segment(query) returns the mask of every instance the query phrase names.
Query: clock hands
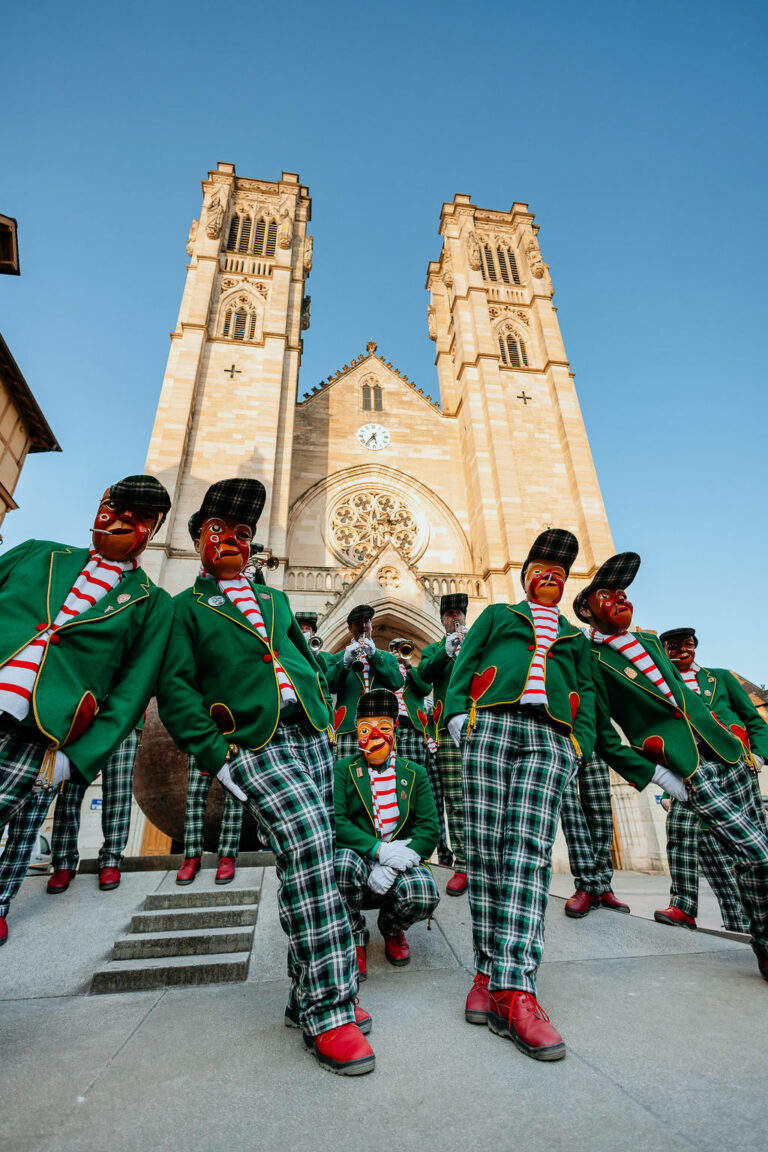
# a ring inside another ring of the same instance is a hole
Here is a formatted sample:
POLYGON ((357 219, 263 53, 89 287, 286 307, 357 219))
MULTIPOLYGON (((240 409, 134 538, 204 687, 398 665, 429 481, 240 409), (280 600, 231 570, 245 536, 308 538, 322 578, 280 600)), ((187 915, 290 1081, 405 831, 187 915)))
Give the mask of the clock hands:
POLYGON ((370 438, 366 442, 366 447, 372 446, 372 445, 377 443, 377 437, 378 433, 374 432, 370 438))

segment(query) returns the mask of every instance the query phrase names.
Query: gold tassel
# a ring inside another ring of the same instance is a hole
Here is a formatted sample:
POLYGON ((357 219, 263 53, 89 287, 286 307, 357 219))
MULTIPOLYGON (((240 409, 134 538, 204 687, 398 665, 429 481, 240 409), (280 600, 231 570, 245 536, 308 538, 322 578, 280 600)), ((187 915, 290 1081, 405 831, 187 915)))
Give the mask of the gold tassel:
POLYGON ((582 752, 579 744, 573 733, 571 733, 570 736, 571 741, 575 749, 577 756, 582 757, 582 752))
POLYGON ((57 749, 55 745, 46 749, 38 778, 38 781, 44 789, 52 788, 55 765, 55 760, 57 749))
POLYGON ((466 734, 468 738, 476 726, 477 710, 477 705, 475 700, 473 698, 470 708, 469 717, 467 725, 466 734))

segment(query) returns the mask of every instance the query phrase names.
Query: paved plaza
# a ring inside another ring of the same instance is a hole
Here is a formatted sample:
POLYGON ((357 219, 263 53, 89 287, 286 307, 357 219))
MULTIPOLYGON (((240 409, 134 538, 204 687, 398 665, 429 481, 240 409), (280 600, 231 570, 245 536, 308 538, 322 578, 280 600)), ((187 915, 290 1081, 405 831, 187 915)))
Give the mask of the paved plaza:
MULTIPOLYGON (((465 1024, 462 1009, 473 971, 467 898, 443 898, 431 931, 421 924, 409 933, 413 959, 408 969, 391 969, 374 930, 362 1002, 374 1017, 375 1074, 356 1079, 331 1076, 303 1051, 300 1034, 282 1024, 286 992, 284 940, 277 919, 273 868, 240 870, 235 884, 262 888, 249 976, 245 983, 89 996, 90 979, 148 893, 172 888, 173 872, 128 872, 116 892, 100 894, 94 876, 79 875, 68 893, 50 898, 40 876, 26 879, 9 919, 11 938, 0 954, 2 1148, 7 1152, 208 1152, 240 1148, 279 1152, 356 1152, 382 1143, 396 1152, 466 1152, 473 1149, 567 1152, 765 1152, 768 1128, 765 1045, 768 993, 748 946, 719 936, 660 926, 644 918, 666 903, 666 878, 629 873, 617 874, 615 888, 642 915, 622 916, 601 909, 579 922, 562 915, 570 877, 554 876, 539 997, 568 1044, 567 1060, 554 1064, 535 1063, 483 1028, 465 1024)), ((717 927, 716 906, 705 888, 699 922, 717 927)), ((197 883, 212 886, 210 870, 197 883)), ((451 873, 438 871, 442 888, 451 873)))

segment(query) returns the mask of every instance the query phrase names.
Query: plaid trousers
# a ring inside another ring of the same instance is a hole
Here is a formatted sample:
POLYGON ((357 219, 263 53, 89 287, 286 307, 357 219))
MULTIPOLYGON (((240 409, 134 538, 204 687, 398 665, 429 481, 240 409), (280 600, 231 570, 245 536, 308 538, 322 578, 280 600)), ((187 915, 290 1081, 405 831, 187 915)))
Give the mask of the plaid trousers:
POLYGON ((592 757, 585 767, 580 767, 576 776, 567 787, 563 795, 560 817, 568 851, 569 861, 576 888, 596 896, 610 890, 613 872, 611 849, 613 837, 613 825, 609 766, 598 757, 592 757))
POLYGON ((758 805, 751 772, 743 761, 736 765, 725 765, 718 761, 701 760, 699 767, 688 783, 688 805, 721 844, 733 863, 742 906, 749 925, 753 948, 760 956, 768 956, 768 826, 758 805))
POLYGON ((748 924, 742 908, 732 860, 711 830, 702 828, 700 820, 688 805, 673 799, 667 817, 667 855, 671 878, 670 903, 688 915, 696 917, 698 911, 699 869, 703 872, 719 903, 724 928, 731 931, 748 932, 748 924))
POLYGON ((443 790, 439 771, 434 757, 429 751, 421 731, 417 730, 405 717, 401 717, 396 733, 396 750, 399 755, 425 767, 435 803, 440 833, 437 850, 439 859, 450 858, 450 853, 446 841, 446 832, 443 805, 443 790))
POLYGON ((13 816, 24 804, 31 793, 44 759, 48 741, 32 729, 25 728, 7 715, 0 713, 0 828, 11 821, 13 816))
MULTIPOLYGON (((194 755, 188 757, 188 783, 186 805, 184 835, 184 858, 200 857, 203 851, 204 829, 206 806, 213 777, 204 775, 197 770, 194 755)), ((224 788, 225 800, 218 842, 218 857, 236 858, 239 850, 243 816, 243 806, 230 791, 224 788)), ((217 787, 224 787, 217 782, 217 787)))
POLYGON ((274 851, 279 885, 278 900, 280 923, 289 940, 288 969, 292 981, 289 1006, 296 1011, 303 1030, 313 1036, 353 1021, 358 981, 356 958, 348 919, 335 882, 333 810, 333 756, 328 738, 305 721, 299 724, 280 724, 268 745, 257 751, 242 749, 231 765, 232 780, 247 794, 246 807, 257 823, 260 839, 274 851))
POLYGON ((337 734, 336 741, 335 758, 340 759, 355 755, 359 752, 358 736, 355 729, 352 732, 337 734))
MULTIPOLYGON (((464 840, 464 815, 461 770, 461 753, 446 730, 443 734, 435 756, 436 764, 442 787, 450 846, 453 853, 453 865, 456 870, 462 872, 466 871, 464 840)), ((441 824, 441 839, 443 837, 441 824)))
POLYGON ((555 728, 541 708, 515 707, 504 710, 478 709, 476 727, 469 738, 462 736, 462 769, 468 885, 476 969, 489 977, 491 990, 514 989, 535 993, 535 977, 543 952, 544 922, 551 872, 551 854, 562 796, 577 767, 577 754, 569 737, 555 728))
POLYGON ((49 789, 29 791, 25 800, 16 809, 9 823, 7 843, 0 860, 0 916, 7 916, 12 899, 17 893, 26 874, 35 843, 37 835, 45 819, 55 792, 49 789))
POLYGON ((349 849, 337 849, 335 856, 336 883, 345 905, 351 925, 355 946, 367 946, 370 936, 362 909, 366 907, 379 907, 378 926, 383 936, 393 936, 408 929, 415 923, 430 918, 439 902, 439 891, 428 867, 421 865, 398 873, 392 888, 382 896, 374 893, 367 883, 374 862, 349 849))
MULTIPOLYGON (((101 822, 104 839, 98 855, 98 868, 119 867, 123 856, 129 833, 132 803, 134 766, 141 741, 141 733, 134 728, 110 757, 102 770, 102 805, 101 822)), ((82 804, 87 788, 86 784, 67 781, 62 786, 56 802, 51 841, 53 869, 76 869, 79 861, 78 844, 82 804)))

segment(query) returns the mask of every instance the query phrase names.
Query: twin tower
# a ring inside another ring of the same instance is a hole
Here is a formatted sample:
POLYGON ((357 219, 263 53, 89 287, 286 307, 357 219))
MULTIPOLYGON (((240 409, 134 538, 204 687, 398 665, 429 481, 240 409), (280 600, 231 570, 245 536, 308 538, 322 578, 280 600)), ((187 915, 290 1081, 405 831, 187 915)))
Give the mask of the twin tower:
POLYGON ((480 209, 459 193, 441 208, 442 251, 427 269, 429 335, 435 343, 440 405, 407 378, 370 342, 301 401, 297 398, 303 341, 310 322, 307 289, 313 258, 310 195, 296 174, 284 172, 278 182, 238 177, 231 163, 220 163, 203 183, 203 209, 190 228, 186 282, 145 466, 172 492, 173 512, 146 554, 145 565, 152 577, 174 594, 193 581, 198 565, 186 523, 210 483, 229 476, 256 476, 269 493, 257 536, 281 563, 268 580, 288 592, 294 610, 317 610, 327 651, 342 646, 348 609, 361 601, 375 606, 377 643, 397 634, 410 637, 418 648, 440 635, 437 607, 442 592, 465 591, 470 597, 470 623, 487 603, 521 598, 520 569, 533 537, 548 525, 574 531, 582 547, 568 587, 566 608, 597 565, 614 550, 573 380, 552 301, 552 282, 540 250, 533 216, 522 202, 505 212, 480 209))

